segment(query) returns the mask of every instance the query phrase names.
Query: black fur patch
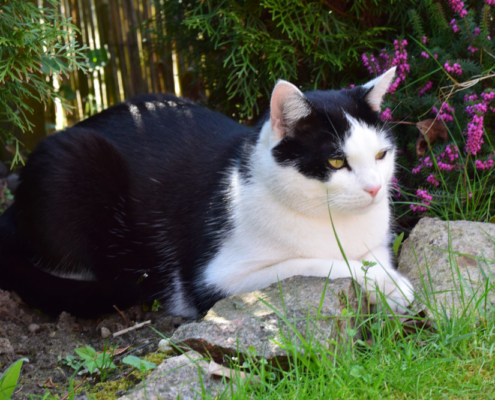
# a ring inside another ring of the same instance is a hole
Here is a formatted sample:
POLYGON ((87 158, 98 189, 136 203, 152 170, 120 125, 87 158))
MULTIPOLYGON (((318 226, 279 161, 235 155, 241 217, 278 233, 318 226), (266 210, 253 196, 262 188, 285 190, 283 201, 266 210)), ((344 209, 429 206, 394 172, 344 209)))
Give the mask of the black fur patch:
MULTIPOLYGON (((171 277, 178 268, 182 282, 185 299, 201 313, 212 306, 223 294, 206 289, 197 281, 205 265, 216 253, 222 239, 230 228, 230 205, 225 193, 225 181, 232 166, 238 165, 247 177, 249 170, 246 160, 259 134, 218 113, 210 111, 189 101, 168 95, 140 97, 112 107, 68 129, 47 138, 33 152, 21 174, 21 182, 15 198, 15 218, 0 217, 6 226, 15 233, 17 247, 29 250, 10 255, 13 263, 9 275, 4 273, 5 264, 0 265, 0 286, 12 288, 27 287, 33 292, 26 294, 31 304, 54 312, 67 311, 80 315, 96 314, 111 310, 113 305, 124 307, 140 302, 158 299, 165 305, 173 292, 171 277), (65 274, 89 271, 97 280, 84 282, 60 278, 50 274, 65 274), (74 288, 75 298, 67 298, 67 288, 74 288), (37 288, 36 280, 42 281, 47 289, 37 288), (92 309, 96 299, 100 300, 97 307, 92 309), (23 266, 17 269, 15 260, 23 266), (120 285, 121 295, 115 293, 120 285)), ((0 228, 0 244, 13 235, 0 228)))

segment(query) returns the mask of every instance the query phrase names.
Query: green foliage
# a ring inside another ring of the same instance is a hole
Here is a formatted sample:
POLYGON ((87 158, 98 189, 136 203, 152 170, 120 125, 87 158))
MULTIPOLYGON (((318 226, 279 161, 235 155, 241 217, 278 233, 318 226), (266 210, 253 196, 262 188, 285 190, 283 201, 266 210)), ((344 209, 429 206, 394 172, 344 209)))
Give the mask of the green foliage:
POLYGON ((6 207, 7 201, 13 201, 14 197, 10 190, 6 187, 3 190, 3 200, 1 196, 0 199, 0 214, 5 211, 6 207))
POLYGON ((69 355, 64 358, 66 359, 62 359, 61 356, 58 356, 58 361, 64 365, 66 365, 71 368, 77 371, 84 365, 84 362, 81 362, 78 358, 78 357, 71 355, 69 355))
POLYGON ((142 359, 139 358, 135 356, 127 356, 121 361, 124 363, 134 367, 135 368, 142 373, 143 388, 144 390, 145 398, 147 398, 146 393, 146 387, 145 374, 146 372, 156 368, 158 366, 152 362, 142 359))
POLYGON ((160 301, 155 299, 153 302, 151 309, 153 312, 157 312, 161 307, 162 309, 162 306, 160 302, 160 301))
POLYGON ((415 33, 418 37, 422 37, 426 35, 424 32, 422 23, 421 18, 416 10, 412 9, 408 11, 411 18, 411 22, 415 33))
POLYGON ((66 359, 66 363, 74 369, 78 369, 85 366, 91 375, 97 370, 100 372, 100 380, 102 381, 106 380, 108 373, 117 368, 113 361, 113 351, 109 354, 107 351, 106 343, 103 352, 97 353, 93 347, 87 345, 81 348, 78 348, 74 350, 81 360, 79 364, 75 362, 74 358, 66 359))
POLYGON ((394 238, 393 246, 392 246, 395 257, 396 263, 398 260, 398 255, 399 249, 402 243, 404 237, 404 233, 403 231, 400 235, 396 236, 395 240, 394 238))
POLYGON ((141 372, 145 372, 155 368, 158 366, 152 362, 142 359, 139 358, 135 356, 127 356, 121 361, 124 363, 132 366, 137 369, 141 372))
POLYGON ((28 362, 29 360, 25 358, 18 360, 11 365, 7 369, 0 377, 0 400, 9 400, 15 389, 19 378, 21 369, 23 362, 28 362))
POLYGON ((158 16, 147 25, 155 38, 153 49, 167 56, 175 48, 181 56, 181 73, 183 82, 190 82, 189 87, 183 88, 186 95, 198 87, 207 91, 209 107, 221 109, 225 113, 239 119, 250 120, 267 107, 271 90, 278 79, 289 80, 307 90, 317 88, 321 89, 338 88, 357 82, 357 76, 361 75, 359 56, 365 50, 378 49, 399 32, 408 19, 407 10, 418 2, 406 0, 398 2, 391 0, 381 1, 379 7, 376 3, 363 0, 351 2, 310 1, 290 0, 282 2, 274 0, 229 0, 215 1, 193 0, 185 2, 165 0, 158 16))
MULTIPOLYGON (((53 91, 49 76, 56 75, 67 75, 72 68, 79 68, 84 70, 85 57, 82 48, 74 41, 77 29, 69 19, 64 19, 56 11, 59 0, 47 0, 52 7, 46 8, 38 8, 33 2, 16 0, 0 0, 0 121, 17 126, 24 132, 32 129, 32 124, 26 115, 34 110, 26 104, 25 99, 31 98, 45 102, 60 99, 64 108, 68 107, 61 95, 53 91)), ((9 130, 1 129, 0 136, 6 138, 10 136, 9 130)))

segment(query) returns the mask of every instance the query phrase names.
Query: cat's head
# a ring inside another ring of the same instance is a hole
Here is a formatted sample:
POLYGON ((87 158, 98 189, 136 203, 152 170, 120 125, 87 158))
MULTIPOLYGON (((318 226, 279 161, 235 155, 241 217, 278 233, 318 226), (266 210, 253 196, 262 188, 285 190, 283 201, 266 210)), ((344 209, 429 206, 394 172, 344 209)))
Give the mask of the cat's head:
POLYGON ((385 123, 380 118, 380 104, 395 74, 395 67, 365 85, 346 90, 314 91, 303 93, 295 86, 285 81, 279 81, 275 87, 271 100, 270 118, 263 126, 260 145, 264 149, 263 178, 279 198, 288 205, 310 215, 327 213, 327 197, 332 211, 339 213, 360 213, 369 211, 373 205, 388 201, 389 183, 394 173, 395 155, 394 140, 385 123))

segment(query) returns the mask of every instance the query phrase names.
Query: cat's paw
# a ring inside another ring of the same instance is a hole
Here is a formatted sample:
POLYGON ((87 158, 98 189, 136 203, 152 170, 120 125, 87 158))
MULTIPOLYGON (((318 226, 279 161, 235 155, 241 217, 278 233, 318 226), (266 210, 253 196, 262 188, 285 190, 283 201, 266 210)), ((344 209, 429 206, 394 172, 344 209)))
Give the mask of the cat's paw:
POLYGON ((368 270, 360 284, 364 287, 368 294, 370 304, 376 304, 381 302, 381 298, 385 297, 388 304, 394 313, 404 313, 414 300, 414 288, 409 280, 394 270, 385 269, 377 265, 368 270))

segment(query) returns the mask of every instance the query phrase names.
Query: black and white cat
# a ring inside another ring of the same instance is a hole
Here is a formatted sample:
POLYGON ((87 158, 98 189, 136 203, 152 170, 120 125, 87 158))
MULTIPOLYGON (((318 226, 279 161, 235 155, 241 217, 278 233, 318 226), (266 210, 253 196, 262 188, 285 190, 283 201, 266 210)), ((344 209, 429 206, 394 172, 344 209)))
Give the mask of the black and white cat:
POLYGON ((414 296, 411 284, 394 270, 391 248, 389 188, 394 171, 394 138, 379 117, 380 103, 396 71, 392 69, 365 85, 348 90, 302 92, 292 84, 280 80, 273 91, 269 116, 258 130, 253 130, 186 100, 166 95, 147 96, 117 105, 42 141, 32 154, 23 170, 14 205, 0 219, 0 288, 16 290, 28 304, 53 312, 65 310, 80 315, 96 314, 146 301, 159 300, 170 313, 191 317, 206 310, 222 297, 265 287, 287 277, 300 275, 336 278, 353 276, 370 294, 371 303, 376 303, 376 286, 388 296, 390 306, 396 310, 407 306, 414 296), (335 237, 332 221, 349 262, 344 260, 335 237), (377 263, 366 271, 363 260, 377 263))

